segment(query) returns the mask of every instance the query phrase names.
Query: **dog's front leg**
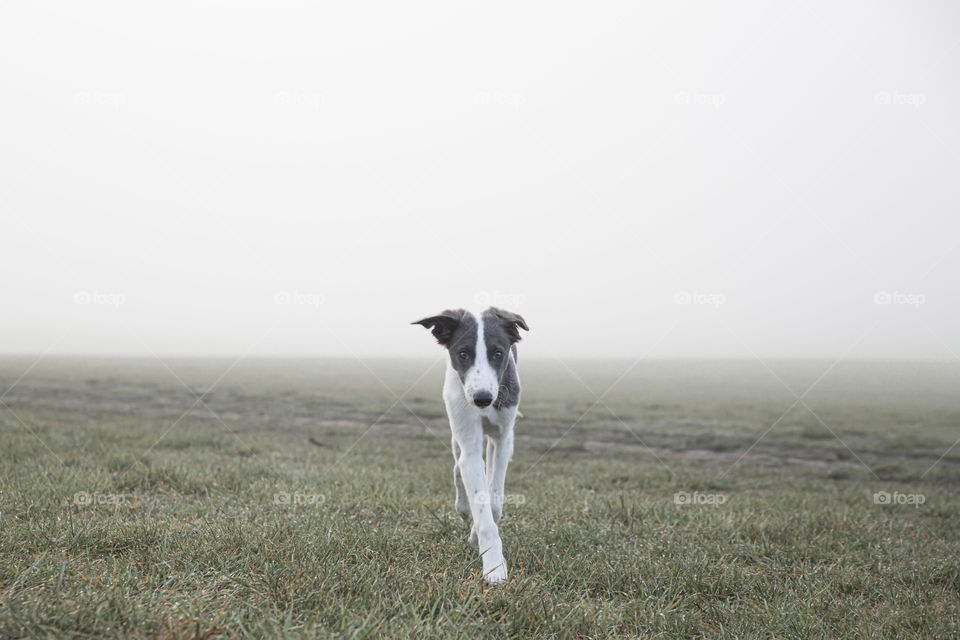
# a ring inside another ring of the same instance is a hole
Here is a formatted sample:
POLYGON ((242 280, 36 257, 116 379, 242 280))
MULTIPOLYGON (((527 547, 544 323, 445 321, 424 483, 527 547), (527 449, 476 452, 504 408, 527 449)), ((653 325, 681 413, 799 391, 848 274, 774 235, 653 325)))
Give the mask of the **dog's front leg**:
POLYGON ((511 417, 496 437, 491 438, 491 444, 488 448, 488 488, 491 498, 491 511, 494 522, 499 523, 502 513, 503 504, 505 496, 505 479, 507 468, 513 453, 513 418, 511 417))
POLYGON ((470 519, 471 515, 470 506, 463 483, 459 462, 460 456, 460 448, 456 440, 456 436, 452 438, 452 449, 455 462, 454 467, 454 481, 456 494, 455 505, 456 510, 464 520, 470 519))
POLYGON ((469 501, 478 547, 482 559, 484 578, 490 584, 503 584, 507 578, 506 562, 502 552, 502 544, 497 526, 493 518, 484 469, 482 428, 478 419, 475 429, 464 430, 458 437, 460 452, 459 465, 464 486, 469 501))

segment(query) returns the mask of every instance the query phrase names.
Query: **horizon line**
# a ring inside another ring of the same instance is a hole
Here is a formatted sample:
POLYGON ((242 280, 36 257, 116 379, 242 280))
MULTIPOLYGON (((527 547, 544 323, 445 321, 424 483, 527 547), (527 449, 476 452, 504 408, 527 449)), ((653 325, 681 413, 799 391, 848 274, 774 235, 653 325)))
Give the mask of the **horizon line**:
MULTIPOLYGON (((325 359, 334 360, 431 360, 436 359, 422 355, 383 355, 287 354, 246 354, 231 353, 215 354, 156 354, 76 353, 0 352, 0 359, 35 358, 39 360, 60 359, 121 359, 130 360, 183 359, 204 360, 227 359, 256 360, 274 359, 297 360, 325 359)), ((631 356, 627 355, 611 356, 599 355, 595 356, 575 355, 562 356, 540 355, 526 355, 524 360, 529 362, 567 360, 679 362, 766 361, 826 361, 887 363, 903 363, 960 364, 960 360, 947 356, 941 358, 919 357, 859 356, 855 357, 771 355, 760 358, 751 356, 631 356)))

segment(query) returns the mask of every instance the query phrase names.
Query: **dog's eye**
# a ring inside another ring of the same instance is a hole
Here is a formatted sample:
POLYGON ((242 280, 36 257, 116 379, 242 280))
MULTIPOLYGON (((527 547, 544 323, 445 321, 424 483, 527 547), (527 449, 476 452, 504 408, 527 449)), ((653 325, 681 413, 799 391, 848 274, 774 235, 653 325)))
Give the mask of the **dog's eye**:
POLYGON ((499 350, 498 350, 494 352, 494 359, 499 360, 503 357, 503 353, 499 350))
POLYGON ((458 355, 461 360, 465 360, 469 358, 469 353, 465 350, 461 350, 458 355))

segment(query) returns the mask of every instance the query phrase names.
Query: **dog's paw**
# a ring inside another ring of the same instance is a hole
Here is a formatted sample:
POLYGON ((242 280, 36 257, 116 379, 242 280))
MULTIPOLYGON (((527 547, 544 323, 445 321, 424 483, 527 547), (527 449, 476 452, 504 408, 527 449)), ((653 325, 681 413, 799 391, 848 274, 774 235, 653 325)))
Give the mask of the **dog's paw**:
POLYGON ((489 585, 494 586, 502 585, 506 583, 508 578, 508 574, 505 560, 492 569, 485 572, 484 577, 485 582, 489 585))
POLYGON ((478 536, 475 525, 471 530, 468 539, 468 545, 476 551, 479 551, 479 547, 478 536))

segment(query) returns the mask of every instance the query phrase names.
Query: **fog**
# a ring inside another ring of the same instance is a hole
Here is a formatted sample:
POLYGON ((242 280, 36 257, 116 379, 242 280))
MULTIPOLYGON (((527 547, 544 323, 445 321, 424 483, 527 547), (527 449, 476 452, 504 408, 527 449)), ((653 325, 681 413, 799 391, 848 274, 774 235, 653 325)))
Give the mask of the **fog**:
POLYGON ((410 3, 14 2, 0 4, 0 218, 2 222, 0 352, 26 354, 440 356, 427 331, 408 323, 446 308, 496 305, 523 314, 530 327, 521 354, 545 357, 956 359, 960 350, 960 5, 950 2, 640 3, 410 3))

